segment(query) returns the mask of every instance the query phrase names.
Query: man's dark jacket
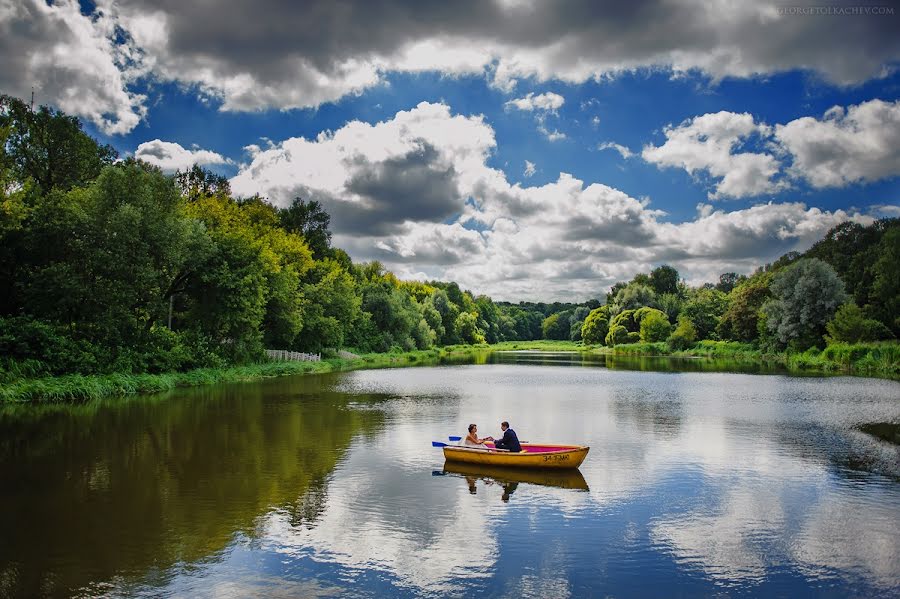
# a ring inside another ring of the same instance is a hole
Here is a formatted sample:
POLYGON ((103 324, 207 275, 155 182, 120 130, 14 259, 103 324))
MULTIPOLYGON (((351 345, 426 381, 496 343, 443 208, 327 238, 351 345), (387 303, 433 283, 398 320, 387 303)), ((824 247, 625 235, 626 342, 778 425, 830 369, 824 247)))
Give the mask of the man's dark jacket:
POLYGON ((512 452, 521 452, 521 445, 514 430, 508 427, 501 440, 495 442, 495 447, 499 449, 507 449, 512 452))

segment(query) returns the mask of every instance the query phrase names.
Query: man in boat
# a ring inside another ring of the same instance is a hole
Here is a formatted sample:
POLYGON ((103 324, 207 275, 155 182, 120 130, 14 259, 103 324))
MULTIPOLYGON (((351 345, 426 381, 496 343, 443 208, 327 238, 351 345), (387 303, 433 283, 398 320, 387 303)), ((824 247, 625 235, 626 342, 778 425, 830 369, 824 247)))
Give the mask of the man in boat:
POLYGON ((503 438, 494 442, 495 448, 500 449, 505 449, 511 452, 521 452, 521 446, 516 433, 513 429, 511 429, 507 421, 503 421, 501 424, 501 429, 503 432, 503 438))

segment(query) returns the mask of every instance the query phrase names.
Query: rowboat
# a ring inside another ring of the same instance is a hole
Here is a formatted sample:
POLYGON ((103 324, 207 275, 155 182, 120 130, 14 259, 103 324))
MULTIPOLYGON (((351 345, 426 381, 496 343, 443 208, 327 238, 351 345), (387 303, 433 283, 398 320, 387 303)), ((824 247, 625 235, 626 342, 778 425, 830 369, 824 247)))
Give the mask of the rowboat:
POLYGON ((450 474, 468 478, 475 478, 500 484, 513 483, 524 483, 541 486, 575 490, 590 490, 579 469, 515 468, 447 461, 444 465, 443 470, 437 474, 450 474))
POLYGON ((448 445, 443 447, 444 456, 447 461, 496 466, 524 468, 538 468, 571 469, 578 468, 587 456, 589 450, 588 446, 523 443, 521 452, 511 452, 494 448, 492 443, 487 443, 485 447, 454 446, 448 445))

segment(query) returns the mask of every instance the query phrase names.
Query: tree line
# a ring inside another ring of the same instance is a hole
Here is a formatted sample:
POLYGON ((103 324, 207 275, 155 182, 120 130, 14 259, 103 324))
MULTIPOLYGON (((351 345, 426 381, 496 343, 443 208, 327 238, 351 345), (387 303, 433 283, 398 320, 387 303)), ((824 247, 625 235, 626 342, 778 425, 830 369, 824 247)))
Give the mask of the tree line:
POLYGON ((665 265, 613 286, 605 302, 557 303, 497 302, 444 281, 401 281, 377 262, 354 263, 346 252, 331 245, 330 218, 319 203, 299 198, 282 210, 257 197, 234 197, 225 178, 198 167, 168 177, 157 168, 130 158, 120 160, 115 150, 87 136, 78 119, 44 106, 34 110, 19 99, 0 95, 0 369, 8 375, 179 371, 260 360, 264 347, 317 353, 331 347, 382 352, 516 340, 561 339, 607 344, 666 340, 684 348, 700 339, 730 339, 782 347, 821 343, 828 322, 831 338, 884 338, 898 334, 898 221, 881 221, 869 227, 844 222, 804 255, 788 255, 751 276, 724 274, 717 286, 687 287, 675 269, 665 265))

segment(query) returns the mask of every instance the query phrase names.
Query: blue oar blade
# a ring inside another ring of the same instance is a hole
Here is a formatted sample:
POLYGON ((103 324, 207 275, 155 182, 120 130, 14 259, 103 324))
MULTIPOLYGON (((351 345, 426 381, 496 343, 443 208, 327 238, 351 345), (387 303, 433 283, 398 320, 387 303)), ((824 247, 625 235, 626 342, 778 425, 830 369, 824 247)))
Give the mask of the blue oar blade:
POLYGON ((455 441, 459 441, 463 438, 460 436, 449 436, 448 438, 451 442, 455 441))
POLYGON ((448 445, 445 443, 434 441, 432 441, 432 446, 435 447, 444 447, 448 445))

